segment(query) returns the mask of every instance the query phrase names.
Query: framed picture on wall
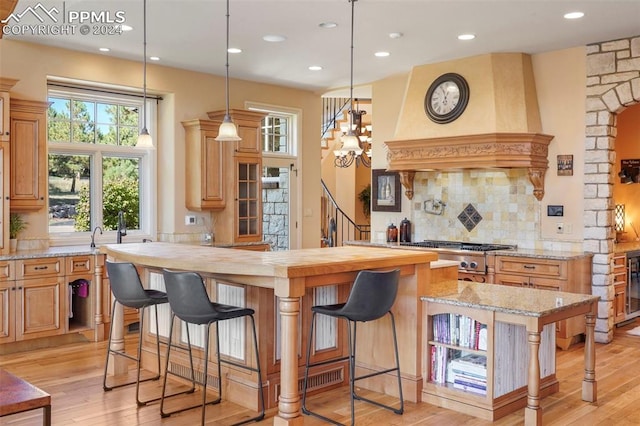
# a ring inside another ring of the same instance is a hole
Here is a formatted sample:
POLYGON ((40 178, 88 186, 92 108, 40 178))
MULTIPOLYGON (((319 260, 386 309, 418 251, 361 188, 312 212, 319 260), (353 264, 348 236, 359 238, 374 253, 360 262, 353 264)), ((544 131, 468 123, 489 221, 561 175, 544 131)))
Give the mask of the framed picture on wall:
POLYGON ((557 176, 573 176, 573 155, 557 155, 557 176))
POLYGON ((372 211, 395 212, 401 212, 401 187, 399 173, 386 171, 382 169, 372 169, 372 211))

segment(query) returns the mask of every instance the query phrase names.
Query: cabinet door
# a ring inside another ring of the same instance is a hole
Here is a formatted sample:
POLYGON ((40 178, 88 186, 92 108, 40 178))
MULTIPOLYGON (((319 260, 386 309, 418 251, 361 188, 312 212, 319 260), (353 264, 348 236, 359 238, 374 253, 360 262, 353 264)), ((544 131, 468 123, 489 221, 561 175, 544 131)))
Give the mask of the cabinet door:
POLYGON ((534 277, 530 277, 529 282, 530 286, 534 288, 546 290, 558 291, 562 290, 563 281, 557 280, 549 279, 534 277))
POLYGON ((45 206, 46 184, 48 162, 46 156, 46 139, 47 135, 46 122, 46 112, 49 104, 45 102, 27 101, 16 99, 11 99, 11 136, 10 187, 11 209, 15 211, 37 211, 45 206))
POLYGON ((237 205, 236 226, 236 241, 240 242, 259 241, 262 235, 262 215, 260 159, 255 157, 236 157, 236 170, 237 176, 236 201, 237 205))
POLYGON ((614 284, 614 322, 617 323, 625 320, 626 316, 626 283, 619 284, 614 284))
POLYGON ((64 312, 67 312, 65 298, 67 294, 63 278, 59 277, 48 277, 37 279, 16 281, 17 290, 16 311, 16 341, 63 334, 65 330, 64 312))
POLYGON ((0 92, 0 142, 8 142, 10 137, 10 121, 9 116, 10 108, 10 96, 8 92, 0 92))
POLYGON ((10 164, 10 146, 9 142, 0 142, 0 179, 2 179, 2 183, 0 185, 0 252, 6 254, 10 252, 9 243, 9 229, 10 207, 10 203, 9 199, 10 195, 10 180, 9 176, 10 164))
POLYGON ((1 282, 0 280, 0 344, 7 343, 15 341, 15 281, 7 281, 1 282))
POLYGON ((191 120, 182 123, 185 130, 185 156, 186 164, 185 168, 186 174, 185 202, 188 209, 197 211, 206 210, 222 210, 226 206, 224 194, 224 177, 225 165, 223 160, 224 152, 223 143, 216 141, 218 125, 209 120, 191 120))

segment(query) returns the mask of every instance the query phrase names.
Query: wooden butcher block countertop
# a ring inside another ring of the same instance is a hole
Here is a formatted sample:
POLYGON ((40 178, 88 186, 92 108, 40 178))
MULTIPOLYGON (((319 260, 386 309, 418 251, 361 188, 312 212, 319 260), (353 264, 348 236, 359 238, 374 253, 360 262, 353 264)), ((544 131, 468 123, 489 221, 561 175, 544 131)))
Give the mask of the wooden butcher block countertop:
POLYGON ((158 242, 148 243, 113 244, 101 246, 100 251, 120 261, 126 261, 151 267, 175 269, 216 274, 293 278, 370 269, 376 269, 426 263, 437 260, 437 254, 433 252, 402 250, 374 247, 362 247, 348 246, 328 248, 315 248, 273 252, 241 251, 232 249, 158 242))

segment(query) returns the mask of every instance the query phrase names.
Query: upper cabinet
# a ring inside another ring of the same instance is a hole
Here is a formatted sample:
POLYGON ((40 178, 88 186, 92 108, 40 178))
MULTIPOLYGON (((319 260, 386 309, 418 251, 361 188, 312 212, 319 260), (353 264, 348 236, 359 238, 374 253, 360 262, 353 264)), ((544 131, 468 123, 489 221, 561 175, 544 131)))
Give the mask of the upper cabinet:
POLYGON ((49 103, 45 102, 24 100, 11 98, 10 117, 10 206, 12 211, 38 211, 46 205, 46 189, 47 169, 46 146, 47 131, 46 124, 46 116, 49 103))
POLYGON ((209 120, 201 120, 197 119, 182 122, 185 132, 185 160, 186 182, 185 195, 186 207, 191 210, 199 211, 204 210, 223 210, 226 205, 224 194, 224 178, 225 165, 223 159, 223 143, 214 140, 218 133, 219 124, 209 120))
POLYGON ((18 82, 18 80, 0 77, 0 142, 8 142, 10 137, 10 96, 9 92, 14 85, 18 82))
MULTIPOLYGON (((233 143, 235 154, 251 154, 260 155, 262 151, 261 146, 260 127, 261 121, 266 115, 265 113, 254 111, 231 109, 230 114, 238 130, 238 134, 242 140, 233 143)), ((226 111, 217 111, 209 112, 208 117, 218 125, 223 121, 226 111)))

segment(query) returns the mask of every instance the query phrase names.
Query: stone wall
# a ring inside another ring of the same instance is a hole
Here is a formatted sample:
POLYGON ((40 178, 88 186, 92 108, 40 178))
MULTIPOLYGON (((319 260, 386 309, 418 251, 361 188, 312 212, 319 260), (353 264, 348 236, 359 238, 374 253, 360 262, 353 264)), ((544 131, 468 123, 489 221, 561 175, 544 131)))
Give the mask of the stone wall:
POLYGON ((270 182, 263 180, 263 240, 270 243, 272 251, 289 250, 289 188, 288 184, 289 180, 289 170, 286 168, 279 168, 280 174, 278 178, 270 182))
POLYGON ((584 251, 594 252, 592 293, 600 297, 596 325, 596 341, 605 343, 612 340, 614 324, 613 311, 614 292, 613 279, 613 262, 615 233, 614 226, 614 204, 613 195, 616 128, 616 116, 626 108, 640 102, 640 36, 630 38, 587 45, 587 84, 585 144, 584 227, 584 251))

